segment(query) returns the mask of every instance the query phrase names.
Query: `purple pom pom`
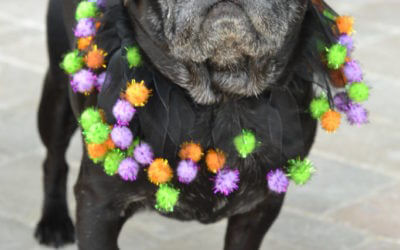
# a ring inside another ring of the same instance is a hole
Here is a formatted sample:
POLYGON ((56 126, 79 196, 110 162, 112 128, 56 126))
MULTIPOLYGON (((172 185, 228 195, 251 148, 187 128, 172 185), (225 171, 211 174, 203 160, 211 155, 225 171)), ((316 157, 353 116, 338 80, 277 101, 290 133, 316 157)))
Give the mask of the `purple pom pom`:
POLYGON ((217 174, 215 178, 214 186, 214 190, 213 188, 215 194, 218 193, 224 194, 226 196, 233 192, 234 190, 238 189, 239 177, 239 170, 221 169, 217 174))
POLYGON ((75 29, 74 34, 77 37, 83 37, 94 36, 96 33, 96 29, 95 20, 92 18, 83 18, 79 20, 75 29))
POLYGON ((118 125, 125 126, 127 126, 132 119, 136 111, 134 107, 127 101, 125 100, 119 99, 115 104, 112 111, 114 116, 117 120, 118 125))
POLYGON ((117 147, 118 147, 123 150, 127 149, 131 144, 133 139, 133 135, 129 128, 124 126, 114 126, 114 127, 111 132, 111 138, 117 147))
POLYGON ((269 189, 277 193, 282 193, 286 192, 289 185, 289 180, 288 178, 282 170, 278 169, 274 170, 272 170, 267 174, 267 178, 268 184, 269 189))
POLYGON ((82 69, 73 75, 70 83, 72 88, 74 92, 85 93, 91 92, 96 82, 96 75, 92 72, 90 70, 82 69))
POLYGON ((118 172, 122 179, 126 181, 134 181, 138 178, 137 177, 139 170, 139 166, 137 162, 132 158, 125 158, 120 164, 118 170, 118 172))
POLYGON ((102 87, 104 84, 106 76, 106 72, 103 72, 97 76, 97 80, 95 86, 99 92, 101 91, 102 87))
POLYGON ((134 148, 134 157, 136 160, 138 162, 143 165, 148 165, 152 163, 154 158, 154 156, 153 152, 151 148, 147 143, 142 142, 134 148))
POLYGON ((368 113, 366 109, 359 104, 357 103, 353 103, 349 105, 349 108, 346 113, 349 123, 353 125, 360 125, 364 124, 368 122, 368 113))
POLYGON ((347 48, 348 56, 354 48, 354 42, 352 37, 346 34, 344 34, 340 36, 338 41, 339 43, 340 44, 346 47, 347 48))
POLYGON ((177 171, 178 180, 182 183, 188 184, 194 180, 197 174, 198 170, 198 166, 191 160, 183 160, 178 164, 177 171))
POLYGON ((344 112, 348 111, 350 107, 349 106, 352 102, 348 96, 349 95, 345 92, 341 92, 336 94, 333 100, 334 100, 334 104, 337 109, 342 112, 344 112))
POLYGON ((106 8, 106 0, 89 0, 89 2, 95 2, 99 8, 103 9, 106 8))
POLYGON ((348 81, 349 82, 361 82, 363 78, 363 74, 361 68, 356 61, 352 60, 345 64, 343 70, 344 74, 348 81))

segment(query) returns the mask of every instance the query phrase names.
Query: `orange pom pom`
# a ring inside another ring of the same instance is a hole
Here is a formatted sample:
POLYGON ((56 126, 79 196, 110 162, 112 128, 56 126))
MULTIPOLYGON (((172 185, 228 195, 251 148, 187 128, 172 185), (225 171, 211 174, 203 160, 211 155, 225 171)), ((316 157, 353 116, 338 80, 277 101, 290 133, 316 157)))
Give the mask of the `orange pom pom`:
POLYGON ((340 124, 341 120, 341 116, 340 113, 337 112, 332 110, 329 110, 323 114, 321 118, 321 124, 323 128, 324 129, 328 132, 335 132, 338 128, 340 124))
POLYGON ((336 22, 338 29, 340 33, 340 34, 344 34, 351 35, 352 34, 354 30, 353 29, 354 19, 353 17, 345 16, 341 16, 336 18, 336 22))
POLYGON ((107 55, 107 53, 102 50, 97 48, 97 45, 94 45, 91 51, 89 51, 87 55, 85 57, 85 61, 88 67, 92 69, 98 69, 102 67, 106 68, 105 62, 105 58, 107 55))
POLYGON ((157 185, 166 183, 167 182, 171 180, 173 176, 173 172, 170 166, 169 165, 167 160, 160 158, 156 158, 150 165, 148 169, 148 177, 150 181, 151 182, 157 185))
POLYGON ((91 36, 87 37, 79 38, 77 42, 77 46, 79 50, 84 50, 88 48, 91 44, 93 40, 93 38, 94 37, 91 36))
POLYGON ((205 159, 208 170, 214 173, 218 172, 218 171, 224 167, 226 160, 225 154, 220 150, 217 149, 217 150, 210 149, 207 153, 205 159))
POLYGON ((114 143, 110 137, 105 143, 104 143, 107 148, 111 150, 116 148, 116 147, 114 143))
POLYGON ((333 85, 338 88, 343 88, 347 84, 347 80, 341 69, 337 70, 330 70, 330 76, 332 81, 332 85, 333 85))
POLYGON ((138 82, 132 79, 131 83, 128 83, 128 86, 125 93, 125 97, 132 105, 136 107, 140 106, 144 106, 147 102, 150 96, 151 92, 151 90, 150 90, 145 86, 144 81, 138 82))
POLYGON ((99 21, 98 20, 95 24, 96 30, 98 30, 101 26, 101 22, 99 21))
POLYGON ((181 149, 179 153, 179 157, 183 160, 187 159, 191 159, 193 162, 197 162, 201 160, 203 154, 202 149, 200 145, 193 142, 186 142, 182 144, 181 149))
POLYGON ((104 158, 108 151, 108 146, 107 148, 106 144, 88 144, 87 147, 88 154, 91 159, 93 160, 97 159, 101 159, 104 158))

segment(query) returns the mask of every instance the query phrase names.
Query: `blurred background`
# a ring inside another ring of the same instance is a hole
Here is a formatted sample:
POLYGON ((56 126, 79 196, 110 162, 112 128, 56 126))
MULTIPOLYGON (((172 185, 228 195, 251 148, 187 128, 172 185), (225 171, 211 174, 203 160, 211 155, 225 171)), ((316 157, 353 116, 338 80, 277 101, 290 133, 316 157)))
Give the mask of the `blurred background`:
MULTIPOLYGON (((355 28, 357 32, 355 36, 357 48, 354 57, 361 62, 365 73, 366 82, 373 88, 372 96, 367 106, 370 111, 370 124, 360 128, 343 126, 333 136, 320 130, 310 157, 318 169, 310 184, 303 187, 291 186, 282 212, 263 242, 262 250, 338 250, 342 249, 363 250, 400 250, 400 117, 398 110, 400 103, 399 92, 400 68, 398 62, 400 55, 400 0, 328 0, 329 4, 340 13, 353 15, 356 21, 355 28)), ((41 167, 45 152, 38 135, 36 123, 36 113, 40 97, 42 81, 48 63, 45 42, 45 13, 47 0, 0 0, 0 102, 0 250, 18 249, 31 250, 47 249, 38 245, 33 238, 33 231, 40 215, 42 198, 41 167)), ((226 222, 225 220, 213 225, 204 226, 194 222, 182 223, 164 218, 152 213, 143 213, 131 218, 124 228, 119 241, 121 249, 140 249, 144 250, 169 249, 173 250, 194 249, 222 249, 226 222)), ((71 190, 76 180, 81 152, 80 137, 76 134, 68 152, 68 161, 71 167, 69 182, 69 195, 71 214, 75 214, 75 201, 71 190)), ((69 246, 66 250, 75 250, 77 246, 69 246)))

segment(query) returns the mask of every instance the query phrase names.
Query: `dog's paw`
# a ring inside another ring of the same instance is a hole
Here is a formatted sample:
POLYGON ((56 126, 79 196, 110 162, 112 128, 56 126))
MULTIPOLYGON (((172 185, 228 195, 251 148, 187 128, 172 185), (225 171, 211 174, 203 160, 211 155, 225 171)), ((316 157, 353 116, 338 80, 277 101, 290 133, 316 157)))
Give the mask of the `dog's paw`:
POLYGON ((75 239, 75 232, 73 223, 67 212, 55 211, 53 209, 54 213, 45 213, 40 221, 37 226, 35 232, 35 237, 40 244, 51 246, 56 248, 64 245, 74 243, 75 239))

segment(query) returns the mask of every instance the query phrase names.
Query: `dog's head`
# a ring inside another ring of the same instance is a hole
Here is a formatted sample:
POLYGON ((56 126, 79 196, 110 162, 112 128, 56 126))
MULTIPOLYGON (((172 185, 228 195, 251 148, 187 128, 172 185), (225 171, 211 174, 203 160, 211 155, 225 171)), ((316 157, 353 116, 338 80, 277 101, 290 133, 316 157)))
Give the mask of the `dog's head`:
POLYGON ((224 96, 250 96, 257 95, 276 83, 282 76, 291 58, 296 45, 309 0, 124 0, 130 12, 139 44, 159 70, 177 84, 187 89, 196 102, 205 104, 214 103, 224 96))

